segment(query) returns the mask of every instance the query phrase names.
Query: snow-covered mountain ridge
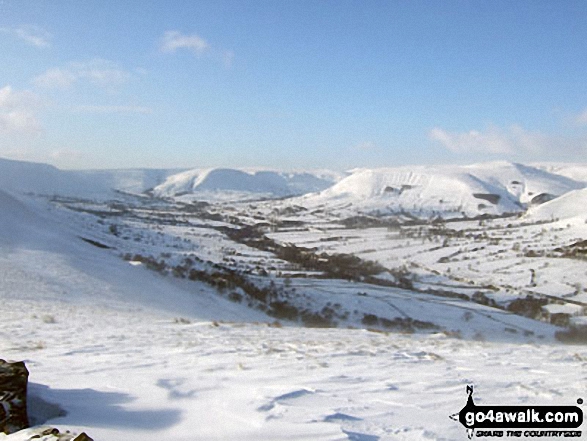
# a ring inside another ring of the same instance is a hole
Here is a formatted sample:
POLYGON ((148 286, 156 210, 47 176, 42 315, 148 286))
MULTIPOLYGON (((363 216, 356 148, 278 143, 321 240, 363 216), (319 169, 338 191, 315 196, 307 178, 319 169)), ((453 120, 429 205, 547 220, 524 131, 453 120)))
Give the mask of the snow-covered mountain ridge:
POLYGON ((223 168, 211 168, 209 169, 194 169, 170 176, 162 183, 154 188, 153 192, 156 196, 165 197, 181 196, 187 194, 194 194, 232 192, 238 192, 242 194, 250 194, 268 197, 284 197, 304 194, 323 190, 329 187, 346 175, 328 170, 318 171, 286 172, 270 170, 233 169, 223 168))
POLYGON ((347 177, 326 190, 300 198, 299 205, 341 207, 341 212, 349 214, 356 212, 382 215, 405 212, 421 217, 430 217, 437 215, 453 217, 474 216, 485 214, 497 215, 524 211, 528 206, 540 204, 573 190, 584 188, 587 183, 525 165, 505 162, 495 162, 461 166, 418 166, 357 170, 347 177))
POLYGON ((217 168, 181 170, 149 169, 107 170, 59 170, 53 166, 0 159, 0 188, 16 192, 107 199, 113 198, 116 191, 188 200, 238 200, 296 197, 294 203, 309 208, 325 208, 350 216, 354 214, 387 215, 402 212, 422 218, 476 216, 485 214, 496 215, 521 212, 530 207, 547 202, 570 191, 581 189, 587 186, 587 165, 573 164, 541 164, 534 166, 505 162, 492 162, 461 166, 406 166, 389 168, 357 169, 346 172, 319 170, 287 172, 274 170, 217 168))

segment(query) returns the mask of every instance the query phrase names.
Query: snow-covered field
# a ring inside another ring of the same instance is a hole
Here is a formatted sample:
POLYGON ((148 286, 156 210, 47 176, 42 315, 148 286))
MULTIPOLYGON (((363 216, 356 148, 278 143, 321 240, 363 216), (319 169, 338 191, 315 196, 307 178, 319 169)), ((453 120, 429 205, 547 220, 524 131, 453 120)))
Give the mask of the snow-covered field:
MULTIPOLYGON (((29 371, 32 421, 88 434, 97 441, 136 440, 465 440, 465 429, 448 417, 465 406, 467 385, 475 384, 477 404, 573 405, 587 394, 587 347, 561 344, 553 337, 558 328, 545 319, 535 320, 479 302, 480 293, 502 305, 529 295, 554 297, 546 307, 552 315, 562 312, 581 322, 587 297, 587 266, 584 259, 561 256, 587 236, 586 212, 576 204, 584 199, 579 168, 541 166, 541 170, 500 164, 495 178, 488 178, 490 166, 469 169, 504 193, 514 179, 519 202, 535 191, 566 194, 529 210, 523 217, 465 220, 437 224, 419 223, 396 226, 343 227, 344 215, 365 213, 340 197, 328 202, 328 191, 350 185, 340 176, 320 174, 339 183, 315 195, 291 199, 235 203, 222 198, 197 205, 197 180, 207 192, 231 185, 210 180, 211 173, 187 173, 189 184, 165 171, 78 172, 65 177, 57 169, 0 162, 5 174, 0 186, 0 358, 26 361, 29 371), (312 250, 319 262, 343 253, 378 262, 386 269, 376 280, 338 278, 288 260, 272 247, 293 245, 312 250), (273 287, 267 300, 249 299, 243 284, 225 291, 188 274, 189 270, 222 271, 221 279, 235 273, 261 288, 273 287), (307 328, 300 319, 276 318, 271 301, 318 313, 330 312, 333 328, 307 328), (157 200, 112 192, 113 182, 122 183, 113 189, 137 193, 171 182, 193 186, 192 198, 157 200), (262 246, 230 234, 257 225, 262 246), (414 289, 394 285, 400 267, 414 289), (556 181, 557 170, 571 170, 563 180, 556 181), (301 206, 305 197, 322 205, 301 206), (146 269, 154 261, 157 271, 146 269)), ((305 178, 304 185, 316 184, 318 176, 270 175, 272 183, 305 178)), ((402 188, 398 172, 373 180, 387 188, 391 183, 402 188)), ((240 173, 228 173, 256 189, 260 182, 240 173)), ((16 434, 1 439, 21 441, 29 438, 16 434)), ((365 176, 358 170, 345 179, 365 176)), ((413 185, 425 183, 421 173, 416 180, 413 185)), ((378 193, 373 208, 382 204, 378 193)))
POLYGON ((298 440, 465 440, 464 428, 448 418, 465 404, 465 385, 475 384, 479 404, 574 404, 576 399, 584 396, 587 379, 587 351, 584 347, 468 341, 450 338, 442 334, 420 335, 385 334, 360 330, 334 329, 276 328, 260 323, 219 323, 196 319, 188 323, 178 323, 170 315, 136 308, 60 303, 50 300, 10 300, 2 303, 3 325, 0 348, 5 357, 26 360, 31 372, 31 393, 51 403, 58 403, 68 414, 49 422, 58 427, 88 432, 95 440, 111 441, 132 439, 153 440, 298 440))

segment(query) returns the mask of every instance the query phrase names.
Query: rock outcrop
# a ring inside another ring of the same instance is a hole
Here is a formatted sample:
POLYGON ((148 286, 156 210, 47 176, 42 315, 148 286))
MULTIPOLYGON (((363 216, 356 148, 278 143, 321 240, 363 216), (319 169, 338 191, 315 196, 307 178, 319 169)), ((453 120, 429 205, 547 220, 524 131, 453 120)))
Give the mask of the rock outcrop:
POLYGON ((94 441, 84 433, 76 434, 69 431, 62 432, 58 429, 50 426, 39 426, 22 430, 0 439, 7 441, 94 441))
POLYGON ((23 362, 9 362, 0 359, 0 431, 9 434, 27 428, 29 424, 27 412, 27 388, 29 372, 23 362))
POLYGON ((63 432, 56 428, 48 426, 38 426, 29 428, 29 420, 27 412, 27 390, 29 373, 24 362, 10 362, 0 359, 0 433, 4 432, 8 436, 0 435, 0 439, 10 441, 94 441, 85 433, 76 434, 69 431, 63 432))

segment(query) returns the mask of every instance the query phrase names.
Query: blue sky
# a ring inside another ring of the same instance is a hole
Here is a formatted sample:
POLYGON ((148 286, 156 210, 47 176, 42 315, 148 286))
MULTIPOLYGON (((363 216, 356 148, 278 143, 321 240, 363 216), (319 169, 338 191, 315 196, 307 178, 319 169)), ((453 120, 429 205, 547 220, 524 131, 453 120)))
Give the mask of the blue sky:
POLYGON ((442 1, 251 0, 171 1, 129 0, 0 0, 0 157, 52 163, 60 168, 199 167, 347 168, 436 163, 465 163, 501 159, 525 162, 545 160, 583 162, 587 151, 587 2, 530 0, 442 1))

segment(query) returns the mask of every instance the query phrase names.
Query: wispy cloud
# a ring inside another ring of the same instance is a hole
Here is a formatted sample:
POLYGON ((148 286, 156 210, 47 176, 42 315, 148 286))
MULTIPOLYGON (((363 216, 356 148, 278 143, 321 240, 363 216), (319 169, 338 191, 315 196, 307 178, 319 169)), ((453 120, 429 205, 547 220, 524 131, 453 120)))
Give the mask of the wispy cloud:
POLYGON ((210 49, 209 43, 201 37, 195 34, 185 35, 178 31, 166 31, 161 40, 160 49, 162 52, 169 53, 173 53, 180 49, 186 49, 192 51, 197 55, 201 55, 210 49))
POLYGON ((227 69, 232 67, 235 58, 235 54, 232 50, 228 50, 213 46, 204 38, 196 34, 184 34, 176 30, 165 31, 159 43, 159 50, 163 53, 174 53, 180 50, 185 50, 190 52, 199 57, 205 56, 220 63, 227 69))
POLYGON ((52 35, 40 27, 31 25, 27 25, 25 26, 9 28, 4 27, 0 28, 0 32, 11 35, 20 39, 30 45, 40 48, 46 48, 51 46, 52 35))
POLYGON ((539 132, 531 132, 524 129, 518 125, 512 125, 506 130, 493 126, 488 127, 485 131, 473 130, 466 132, 450 132, 441 128, 434 128, 429 133, 429 138, 440 143, 449 150, 456 153, 479 153, 502 154, 537 153, 546 152, 553 143, 553 139, 539 132))
POLYGON ((78 76, 73 72, 68 69, 58 68, 52 68, 33 79, 33 83, 37 86, 47 88, 56 88, 63 89, 69 87, 78 80, 78 76))
POLYGON ((132 74, 111 61, 102 59, 94 59, 86 62, 73 62, 63 67, 58 67, 49 69, 42 74, 33 79, 33 84, 39 87, 45 88, 64 89, 69 87, 77 83, 86 83, 107 89, 112 89, 120 86, 130 80, 132 74))
POLYGON ((15 91, 8 85, 0 89, 0 135, 38 135, 41 131, 41 125, 37 117, 37 112, 41 105, 41 100, 37 95, 29 91, 15 91))

